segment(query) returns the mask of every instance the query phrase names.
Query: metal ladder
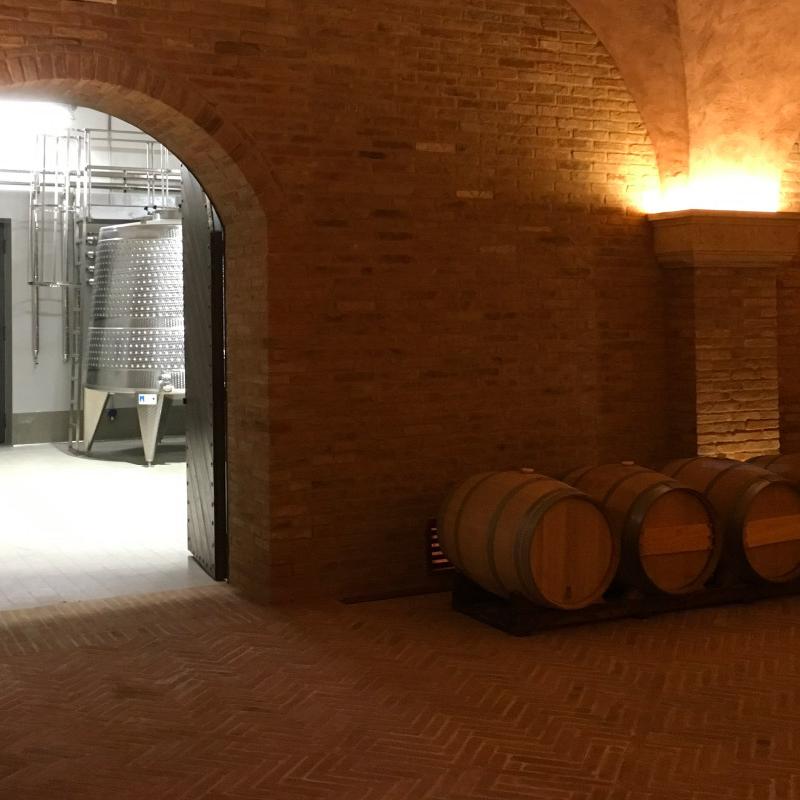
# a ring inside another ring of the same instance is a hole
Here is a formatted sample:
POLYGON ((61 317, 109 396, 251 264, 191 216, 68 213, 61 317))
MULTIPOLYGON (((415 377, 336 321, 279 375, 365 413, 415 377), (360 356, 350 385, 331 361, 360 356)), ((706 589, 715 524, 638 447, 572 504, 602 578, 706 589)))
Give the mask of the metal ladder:
POLYGON ((68 344, 65 356, 69 362, 69 390, 70 398, 69 421, 69 443, 72 451, 83 452, 83 387, 85 382, 84 367, 85 326, 84 321, 85 292, 89 292, 94 281, 93 276, 95 265, 98 226, 87 219, 85 206, 79 202, 75 207, 73 230, 74 240, 74 285, 66 290, 65 319, 65 340, 68 344))

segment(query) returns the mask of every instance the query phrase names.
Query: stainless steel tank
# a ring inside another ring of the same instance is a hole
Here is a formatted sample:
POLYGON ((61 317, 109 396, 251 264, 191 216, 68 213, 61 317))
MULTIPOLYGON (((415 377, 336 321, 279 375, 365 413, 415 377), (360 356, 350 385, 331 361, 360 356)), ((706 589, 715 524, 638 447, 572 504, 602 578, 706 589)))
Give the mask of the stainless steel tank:
POLYGON ((114 392, 158 392, 167 384, 179 392, 185 389, 182 226, 180 219, 162 218, 101 228, 98 241, 92 313, 89 327, 86 387, 114 392))
POLYGON ((88 331, 87 366, 84 399, 84 439, 87 451, 90 447, 109 394, 135 394, 147 464, 152 463, 164 399, 184 396, 185 390, 183 262, 182 227, 179 210, 168 210, 141 221, 101 228, 98 240, 92 310, 88 331))

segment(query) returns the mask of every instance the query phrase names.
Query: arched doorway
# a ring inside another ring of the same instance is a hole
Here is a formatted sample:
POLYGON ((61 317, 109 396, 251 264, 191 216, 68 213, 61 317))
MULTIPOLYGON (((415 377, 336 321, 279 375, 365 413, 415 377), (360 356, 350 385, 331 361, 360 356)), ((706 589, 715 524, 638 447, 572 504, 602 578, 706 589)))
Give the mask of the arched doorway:
POLYGON ((267 458, 267 425, 252 423, 264 414, 266 399, 266 358, 261 348, 266 339, 264 324, 267 255, 265 202, 275 189, 256 147, 240 129, 226 122, 223 115, 205 101, 195 87, 148 70, 136 59, 64 48, 43 53, 5 53, 0 60, 0 96, 52 101, 92 107, 132 123, 163 143, 192 171, 212 201, 224 225, 227 286, 227 427, 228 505, 231 584, 251 594, 264 595, 269 567, 262 529, 268 524, 268 501, 259 461, 267 458))

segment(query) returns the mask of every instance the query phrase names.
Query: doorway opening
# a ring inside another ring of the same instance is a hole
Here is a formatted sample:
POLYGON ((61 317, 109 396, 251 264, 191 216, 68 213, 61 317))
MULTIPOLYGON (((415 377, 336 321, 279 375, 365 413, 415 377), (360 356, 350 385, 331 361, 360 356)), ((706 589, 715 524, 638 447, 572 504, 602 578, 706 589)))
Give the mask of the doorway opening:
POLYGON ((0 218, 0 447, 8 442, 8 424, 11 414, 11 340, 8 322, 11 318, 11 219, 0 218))
POLYGON ((225 233, 222 221, 194 175, 163 144, 131 124, 93 109, 47 102, 1 101, 3 116, 18 123, 0 135, 0 312, 0 330, 7 332, 0 356, 0 409, 9 409, 0 432, 0 499, 4 517, 0 539, 0 609, 194 586, 228 578, 224 306, 225 233))

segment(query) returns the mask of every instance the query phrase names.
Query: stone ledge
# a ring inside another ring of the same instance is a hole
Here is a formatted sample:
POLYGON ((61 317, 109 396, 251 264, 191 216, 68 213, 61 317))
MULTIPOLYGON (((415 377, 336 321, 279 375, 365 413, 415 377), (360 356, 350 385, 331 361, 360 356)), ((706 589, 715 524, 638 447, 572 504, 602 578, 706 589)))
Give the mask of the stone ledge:
POLYGON ((667 268, 774 267, 791 263, 800 256, 800 213, 785 213, 689 210, 648 215, 654 229, 655 254, 660 264, 667 268))

